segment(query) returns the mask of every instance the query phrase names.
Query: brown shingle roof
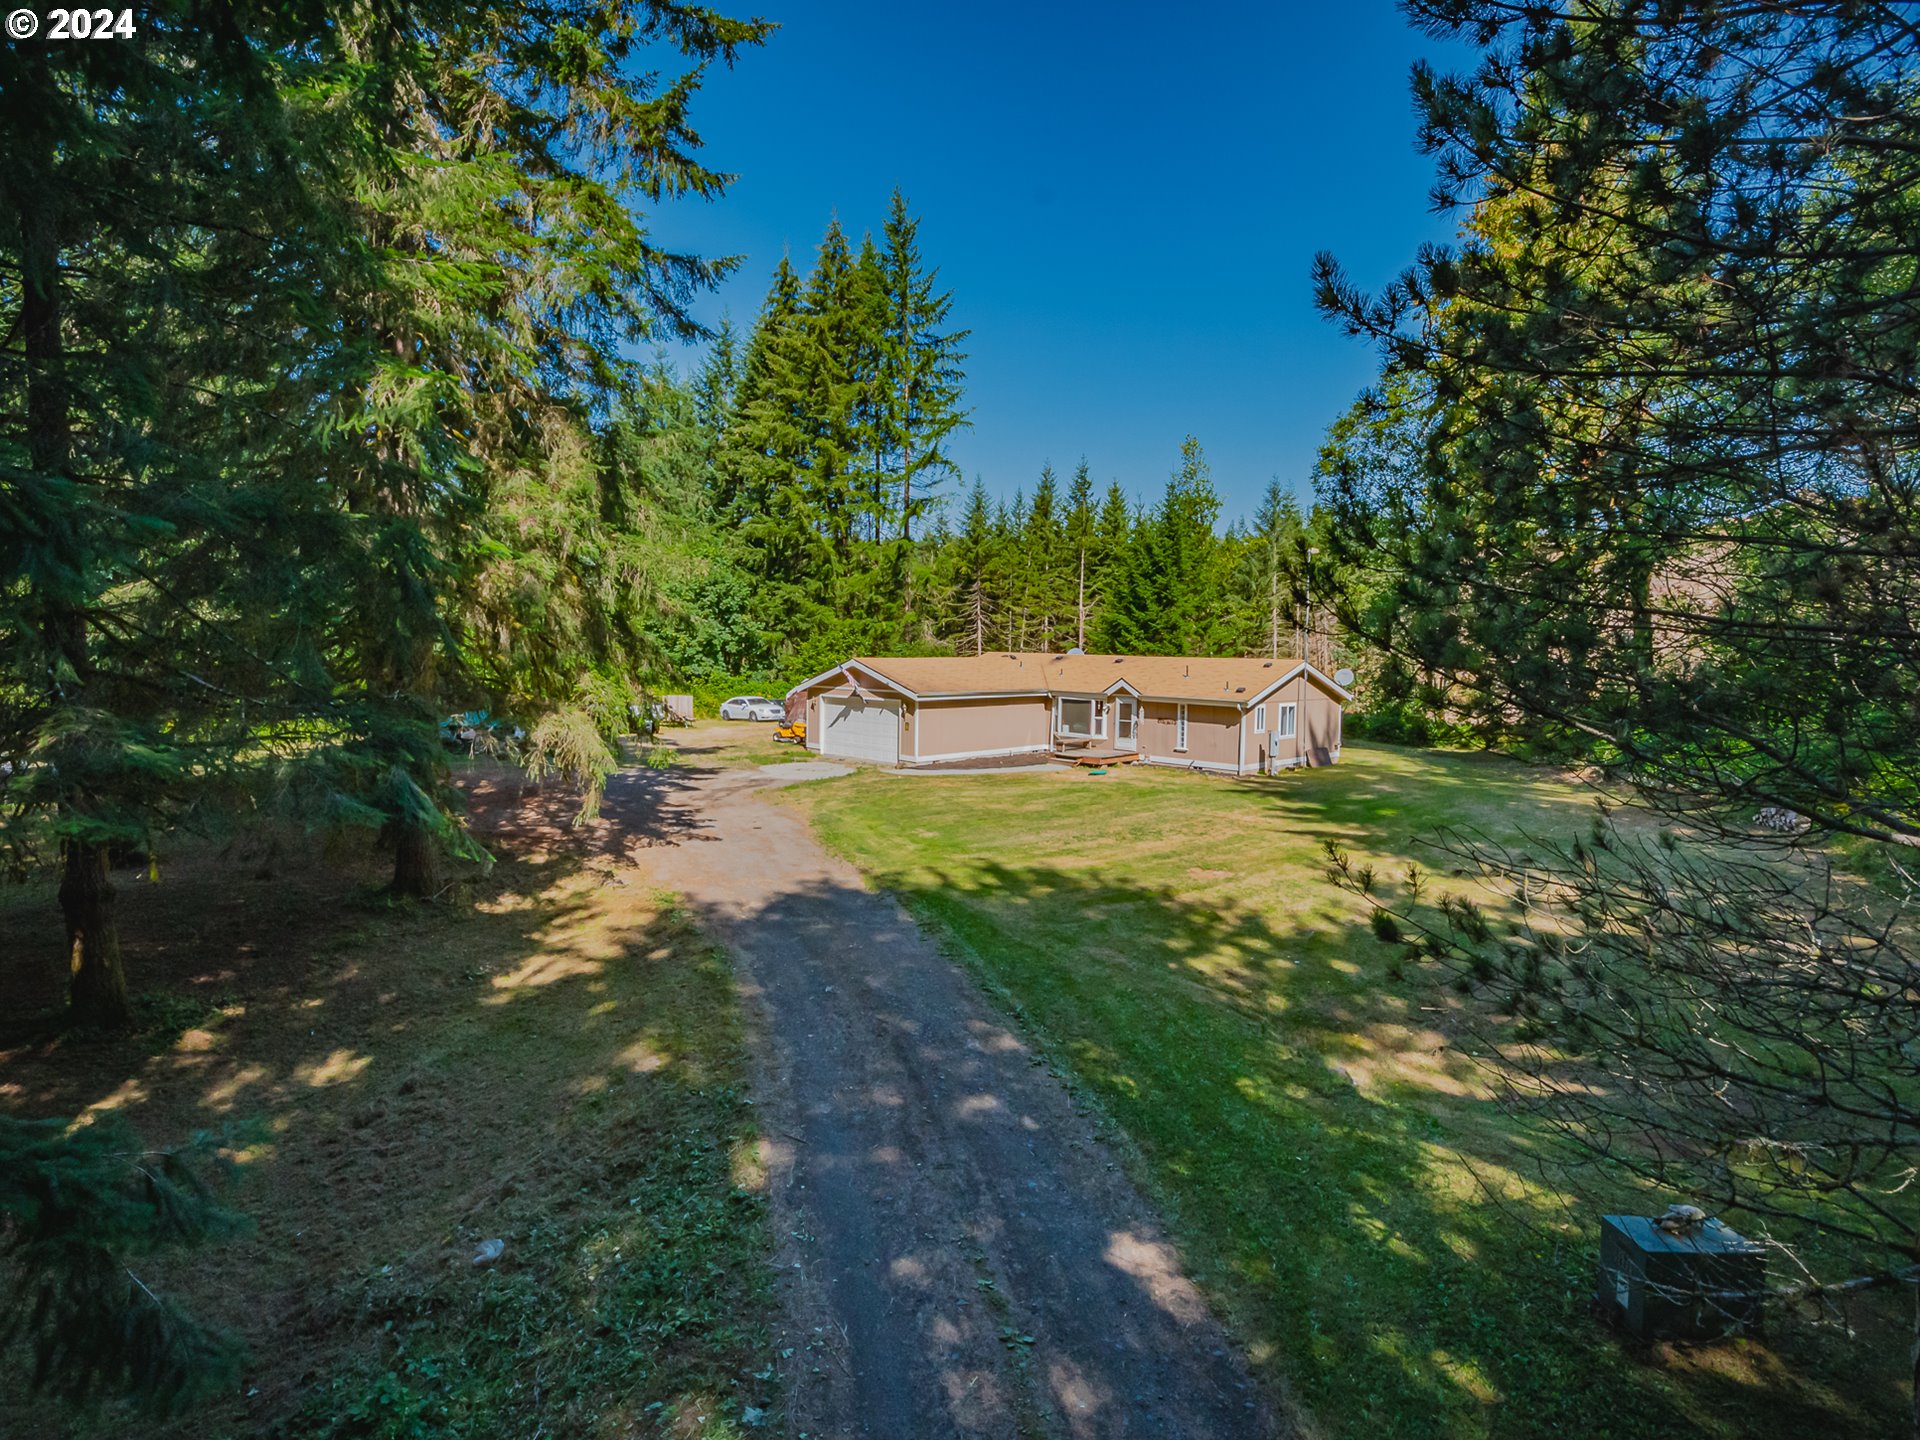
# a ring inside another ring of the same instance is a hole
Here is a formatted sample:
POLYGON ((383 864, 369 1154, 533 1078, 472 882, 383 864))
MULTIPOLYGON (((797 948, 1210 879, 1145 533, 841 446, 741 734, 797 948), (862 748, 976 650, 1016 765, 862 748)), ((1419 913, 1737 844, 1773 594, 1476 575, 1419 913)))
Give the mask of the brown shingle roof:
POLYGON ((971 657, 859 657, 853 662, 918 695, 1038 693, 1101 694, 1123 680, 1142 696, 1186 701, 1243 704, 1301 665, 1297 658, 1264 659, 1156 656, 1070 655, 1046 652, 991 652, 971 657))

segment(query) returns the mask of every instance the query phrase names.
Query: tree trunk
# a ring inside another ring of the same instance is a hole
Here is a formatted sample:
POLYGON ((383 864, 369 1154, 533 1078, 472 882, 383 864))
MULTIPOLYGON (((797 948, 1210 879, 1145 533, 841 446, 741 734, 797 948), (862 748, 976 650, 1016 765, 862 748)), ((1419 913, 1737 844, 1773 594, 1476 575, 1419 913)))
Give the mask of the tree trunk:
POLYGON ((400 817, 393 824, 395 860, 390 893, 401 898, 427 898, 436 892, 437 866, 434 842, 428 829, 416 821, 400 817))
POLYGON ((63 873, 58 895, 65 922, 70 965, 69 1015, 75 1023, 106 1028, 123 1028, 132 1018, 113 911, 114 895, 108 872, 108 846, 99 843, 70 840, 63 844, 63 873))
MULTIPOLYGON (((21 213, 21 336, 26 365, 27 434, 30 463, 43 477, 68 477, 71 469, 71 408, 64 367, 59 233, 54 204, 47 200, 21 213)), ((69 1013, 74 1022, 110 1028, 124 1027, 131 1018, 108 876, 108 847, 100 842, 69 839, 62 843, 63 872, 58 894, 66 929, 69 969, 69 1013)), ((62 656, 73 674, 59 699, 75 709, 83 708, 91 671, 88 617, 80 607, 54 599, 47 604, 40 623, 48 647, 62 656)), ((71 822, 86 811, 86 796, 62 786, 60 814, 71 822)), ((77 570, 85 561, 76 555, 71 562, 77 570)))

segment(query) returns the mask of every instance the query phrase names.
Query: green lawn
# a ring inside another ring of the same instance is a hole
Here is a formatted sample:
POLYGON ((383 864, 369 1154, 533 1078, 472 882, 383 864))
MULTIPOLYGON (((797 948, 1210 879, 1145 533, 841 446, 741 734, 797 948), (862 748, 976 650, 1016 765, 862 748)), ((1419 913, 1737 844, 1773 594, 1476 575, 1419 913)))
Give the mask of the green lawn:
MULTIPOLYGON (((1415 837, 1445 822, 1509 839, 1586 824, 1586 799, 1577 788, 1499 759, 1354 745, 1336 768, 1240 782, 1139 767, 1098 779, 1079 773, 905 779, 869 772, 790 792, 824 837, 945 937, 1060 1068, 1118 1126, 1196 1270, 1260 1364, 1329 1436, 1835 1436, 1891 1433, 1902 1402, 1898 1348, 1857 1346, 1798 1324, 1777 1327, 1773 1340, 1632 1359, 1589 1319, 1594 1215, 1534 1171, 1531 1136, 1485 1097, 1479 1067, 1449 1046, 1451 995, 1418 969, 1395 979, 1394 952, 1371 937, 1362 904, 1326 880, 1323 842, 1333 838, 1392 877, 1423 856, 1415 837)), ((1634 1208, 1669 1200, 1619 1193, 1634 1208)))
POLYGON ((662 739, 676 763, 727 768, 749 768, 762 765, 800 762, 819 758, 803 745, 773 740, 775 725, 763 722, 731 722, 714 719, 697 721, 690 727, 670 727, 662 732, 662 739))

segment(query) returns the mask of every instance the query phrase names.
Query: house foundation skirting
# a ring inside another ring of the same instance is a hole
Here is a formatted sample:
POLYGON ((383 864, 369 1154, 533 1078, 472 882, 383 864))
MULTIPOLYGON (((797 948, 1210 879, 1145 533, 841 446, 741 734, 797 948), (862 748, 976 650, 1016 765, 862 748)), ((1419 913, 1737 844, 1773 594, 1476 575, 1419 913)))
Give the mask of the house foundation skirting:
POLYGON ((1014 747, 956 752, 946 752, 930 755, 901 756, 900 765, 908 766, 974 759, 996 758, 1015 755, 1046 753, 1050 747, 1043 745, 1028 745, 1014 747))
POLYGON ((1230 775, 1247 773, 1233 763, 1199 760, 1188 760, 1175 755, 1158 756, 1148 755, 1143 757, 1145 763, 1155 764, 1170 768, 1197 770, 1230 775))

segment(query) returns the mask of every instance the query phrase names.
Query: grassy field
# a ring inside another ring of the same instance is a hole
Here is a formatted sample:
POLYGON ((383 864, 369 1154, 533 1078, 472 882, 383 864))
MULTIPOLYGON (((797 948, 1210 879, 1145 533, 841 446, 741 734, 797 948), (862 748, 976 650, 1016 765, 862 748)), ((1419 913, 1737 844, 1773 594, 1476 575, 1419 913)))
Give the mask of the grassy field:
POLYGON ((723 768, 749 768, 764 765, 807 761, 819 758, 800 744, 774 741, 775 725, 765 722, 735 722, 714 719, 697 721, 693 726, 668 728, 662 737, 673 760, 723 768))
MULTIPOLYGON (((1531 1164, 1535 1140, 1486 1097, 1483 1071, 1453 1046, 1456 1001, 1425 973, 1400 974, 1393 951, 1372 938, 1361 903, 1326 880, 1323 843, 1332 838, 1392 876, 1421 855, 1415 837, 1445 822, 1509 839, 1585 825, 1587 800, 1575 787, 1497 759, 1352 745, 1338 767, 1241 782, 1136 767, 1101 778, 1062 773, 907 779, 869 772, 788 792, 829 842, 933 926, 1021 1020, 1052 1061, 1116 1125, 1207 1287, 1267 1374, 1292 1393, 1316 1432, 1335 1437, 1877 1437, 1898 1427, 1904 1348, 1877 1299, 1854 1313, 1876 1344, 1789 1322, 1761 1341, 1631 1357, 1591 1320, 1595 1217, 1531 1164)), ((1663 1206, 1670 1198, 1618 1193, 1620 1208, 1663 1206)))
MULTIPOLYGON (((375 863, 327 864, 305 850, 242 859, 198 852, 165 860, 158 886, 120 876, 128 965, 147 1025, 131 1038, 88 1041, 29 1020, 0 1031, 0 1105, 30 1116, 119 1109, 154 1146, 215 1128, 240 1164, 229 1200, 253 1221, 244 1237, 143 1269, 145 1279, 243 1338, 250 1354, 240 1386, 172 1424, 108 1409, 81 1417, 24 1399, 17 1355, 0 1368, 0 1435, 11 1437, 487 1437, 746 1437, 777 1415, 779 1386, 768 1334, 770 1252, 732 980, 724 962, 668 897, 649 892, 607 826, 572 829, 564 797, 526 802, 502 784, 480 806, 501 864, 437 905, 392 909, 378 898, 375 863), (504 1241, 497 1264, 475 1265, 477 1245, 504 1241)), ((59 957, 57 913, 43 890, 0 891, 0 928, 25 956, 59 957)), ((57 997, 58 976, 22 966, 9 975, 0 1014, 15 1015, 57 997)))

